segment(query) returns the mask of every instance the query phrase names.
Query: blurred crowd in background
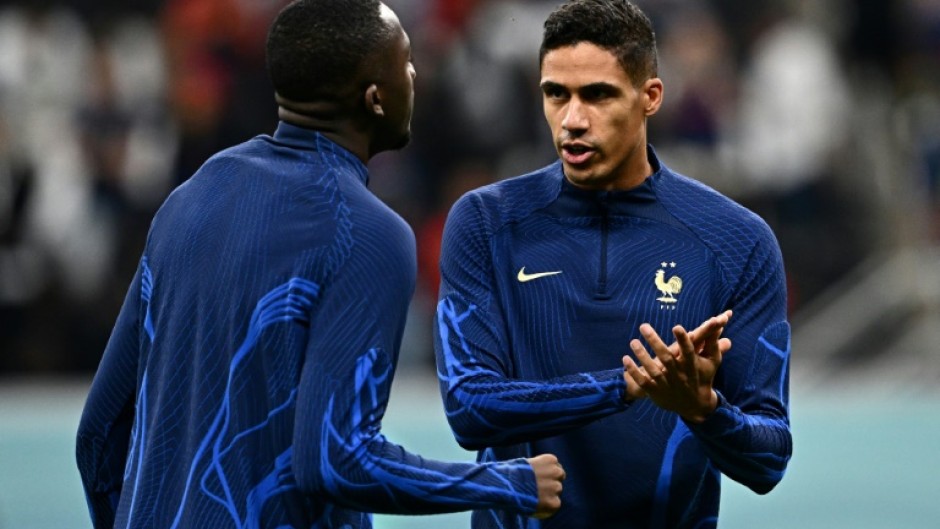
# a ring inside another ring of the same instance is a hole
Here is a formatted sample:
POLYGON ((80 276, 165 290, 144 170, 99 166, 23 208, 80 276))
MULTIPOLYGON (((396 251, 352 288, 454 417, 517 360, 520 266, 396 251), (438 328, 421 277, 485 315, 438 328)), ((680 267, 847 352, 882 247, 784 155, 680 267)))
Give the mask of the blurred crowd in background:
MULTIPOLYGON (((264 42, 268 25, 286 0, 8 0, 0 2, 0 373, 78 372, 95 369, 140 256, 150 219, 168 193, 185 180, 214 152, 277 127, 276 109, 264 67, 264 42)), ((778 235, 789 275, 791 312, 797 313, 870 256, 904 246, 938 243, 940 232, 940 0, 637 0, 656 27, 666 104, 650 122, 650 140, 666 164, 729 195, 766 218, 778 235)), ((541 167, 556 158, 542 113, 537 55, 543 20, 560 0, 387 0, 411 36, 417 73, 413 144, 400 153, 386 153, 372 160, 370 187, 413 225, 418 241, 419 279, 401 362, 431 365, 431 319, 437 293, 437 259, 443 222, 450 205, 468 189, 541 167)))

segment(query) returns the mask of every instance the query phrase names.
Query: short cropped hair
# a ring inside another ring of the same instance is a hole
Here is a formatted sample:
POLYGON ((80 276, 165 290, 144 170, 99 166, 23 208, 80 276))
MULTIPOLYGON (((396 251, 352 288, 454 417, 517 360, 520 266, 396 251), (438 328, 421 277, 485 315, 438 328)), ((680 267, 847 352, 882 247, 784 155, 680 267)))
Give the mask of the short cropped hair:
POLYGON ((551 13, 545 22, 539 59, 541 64, 546 54, 552 50, 585 42, 591 43, 614 54, 634 84, 638 86, 647 80, 658 75, 658 62, 655 36, 650 19, 635 5, 627 0, 570 0, 551 13))
POLYGON ((284 8, 274 20, 268 34, 266 46, 266 57, 269 76, 276 92, 283 97, 300 102, 340 96, 342 92, 354 87, 351 82, 357 78, 367 59, 391 37, 391 29, 380 16, 380 0, 296 0, 284 8))

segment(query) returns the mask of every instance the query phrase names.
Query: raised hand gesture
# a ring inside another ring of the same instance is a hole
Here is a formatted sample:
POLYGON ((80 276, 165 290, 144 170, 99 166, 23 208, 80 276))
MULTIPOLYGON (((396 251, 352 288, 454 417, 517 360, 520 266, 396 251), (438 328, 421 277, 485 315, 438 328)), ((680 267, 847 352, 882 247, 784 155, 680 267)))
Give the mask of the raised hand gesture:
POLYGON ((731 347, 730 339, 720 337, 732 314, 730 310, 708 319, 690 334, 679 324, 672 329, 676 341, 668 347, 649 324, 640 325, 640 332, 652 351, 652 356, 637 338, 629 343, 640 365, 627 355, 623 357, 628 400, 648 397, 661 408, 675 412, 690 422, 702 422, 717 406, 718 398, 713 388, 714 378, 723 356, 731 347))

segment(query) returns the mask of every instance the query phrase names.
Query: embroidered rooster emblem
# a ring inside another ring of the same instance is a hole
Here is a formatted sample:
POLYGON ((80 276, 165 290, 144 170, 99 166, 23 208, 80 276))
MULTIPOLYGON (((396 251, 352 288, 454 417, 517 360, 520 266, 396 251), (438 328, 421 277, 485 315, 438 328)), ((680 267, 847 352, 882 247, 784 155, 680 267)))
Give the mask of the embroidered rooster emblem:
POLYGON ((682 282, 681 278, 677 276, 673 276, 666 280, 665 277, 665 271, 662 269, 658 269, 655 275, 655 287, 664 295, 656 299, 659 301, 666 303, 676 303, 677 300, 674 296, 680 293, 682 286, 682 282))

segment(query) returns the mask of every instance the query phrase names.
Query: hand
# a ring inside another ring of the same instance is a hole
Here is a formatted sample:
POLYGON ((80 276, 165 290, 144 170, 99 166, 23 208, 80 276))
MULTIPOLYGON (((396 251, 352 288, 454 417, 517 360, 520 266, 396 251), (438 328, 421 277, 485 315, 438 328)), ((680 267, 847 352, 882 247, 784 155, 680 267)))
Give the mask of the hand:
POLYGON ((558 461, 557 457, 551 454, 544 454, 527 459, 535 474, 538 493, 538 504, 535 511, 531 516, 537 519, 543 519, 548 518, 557 512, 561 506, 560 495, 562 491, 562 483, 566 477, 566 473, 558 461))
POLYGON ((732 314, 730 310, 704 321, 697 329, 689 333, 681 326, 674 327, 672 331, 677 340, 668 348, 649 324, 640 325, 640 332, 655 354, 652 358, 639 340, 632 340, 630 345, 639 362, 639 366, 628 356, 623 357, 627 387, 627 401, 648 396, 660 407, 677 413, 689 422, 702 422, 717 406, 717 395, 712 388, 715 374, 721 363, 723 353, 730 349, 732 343, 726 338, 719 338, 732 314))

